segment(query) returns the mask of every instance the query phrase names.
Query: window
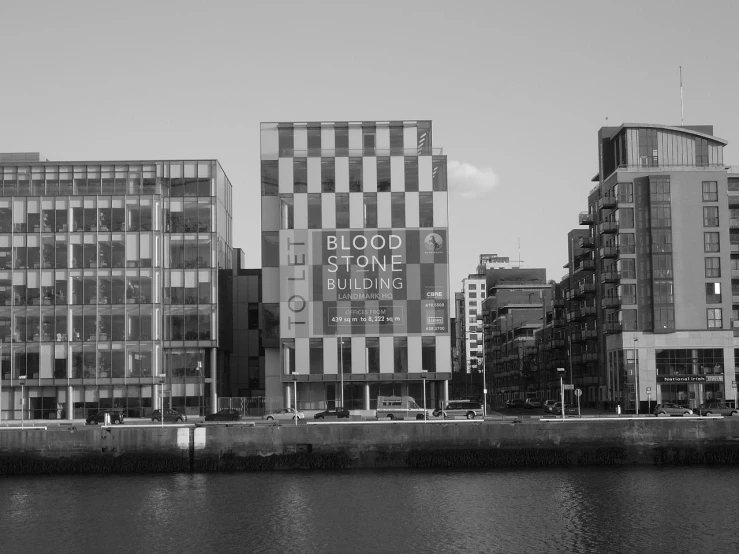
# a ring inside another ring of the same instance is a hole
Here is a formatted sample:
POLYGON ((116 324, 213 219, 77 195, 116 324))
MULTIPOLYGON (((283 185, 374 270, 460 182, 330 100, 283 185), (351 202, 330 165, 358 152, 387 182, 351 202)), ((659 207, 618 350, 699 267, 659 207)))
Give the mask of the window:
POLYGON ((433 227, 433 192, 419 192, 419 227, 433 227))
POLYGON ((709 329, 714 328, 723 328, 722 317, 722 308, 712 308, 707 310, 707 326, 709 329))
POLYGON ((705 257, 705 277, 710 278, 716 278, 721 277, 720 258, 718 257, 705 257))
POLYGON ((393 337, 394 373, 407 373, 408 369, 408 354, 407 337, 393 337))
POLYGON ((322 228, 322 208, 321 195, 318 193, 310 193, 307 195, 308 221, 308 229, 318 229, 322 228))
POLYGON ((705 283, 706 291, 706 304, 717 303, 722 303, 721 287, 720 283, 716 282, 705 283))
POLYGON ((436 340, 434 336, 421 336, 421 343, 422 353, 421 360, 422 362, 421 369, 431 372, 436 372, 436 350, 435 346, 436 340))
POLYGON ((718 201, 717 181, 702 181, 702 198, 704 202, 713 202, 718 201))
POLYGON ((653 278, 658 279, 673 278, 673 260, 672 255, 653 254, 653 278))
POLYGON ((390 135, 390 155, 404 155, 404 130, 402 125, 391 125, 389 129, 390 135))
POLYGON ((279 156, 284 157, 289 157, 293 156, 294 150, 294 142, 293 127, 280 127, 278 130, 279 156))
POLYGON ((475 308, 470 308, 468 311, 469 315, 476 315, 477 313, 477 309, 475 308))
POLYGON ((349 188, 350 192, 362 192, 363 188, 363 162, 361 157, 353 157, 349 159, 349 188))
POLYGON ((377 162, 377 192, 389 192, 391 189, 391 174, 390 157, 383 156, 379 156, 376 158, 377 162))
POLYGON ((477 319, 476 316, 470 316, 468 319, 469 323, 476 323, 477 319))
POLYGON ((294 229, 294 204, 292 195, 280 195, 281 219, 281 229, 294 229))
POLYGON ((367 367, 367 373, 380 373, 380 356, 379 337, 368 337, 365 339, 367 367))
POLYGON ((376 193, 364 193, 364 228, 377 228, 377 197, 376 193))
POLYGON ((447 191, 447 165, 445 156, 433 156, 432 161, 432 175, 433 191, 447 191))
POLYGON ((401 192, 393 192, 391 195, 391 226, 394 228, 400 228, 405 227, 405 193, 401 192))
POLYGON ((350 206, 349 193, 335 193, 336 219, 336 228, 349 228, 350 222, 350 206))
POLYGON ((307 138, 308 156, 313 157, 320 157, 321 153, 321 130, 320 126, 308 126, 307 129, 307 138))
POLYGON ((418 158, 407 156, 404 161, 405 190, 414 192, 419 190, 418 173, 418 158))
POLYGON ((620 295, 622 304, 632 305, 637 303, 636 300, 636 284, 624 284, 620 286, 620 295))
POLYGON ((652 251, 656 253, 672 253, 672 234, 670 229, 652 229, 651 233, 652 237, 652 251))
POLYGON ((660 202, 670 202, 671 198, 670 191, 670 180, 668 176, 650 177, 650 203, 652 204, 660 202))
POLYGON ((278 160, 266 160, 261 162, 261 174, 262 196, 276 196, 278 192, 279 173, 278 168, 278 160))
POLYGON ((335 192, 335 158, 321 158, 321 174, 322 192, 335 192))
POLYGON ((293 158, 293 191, 296 193, 302 193, 307 192, 307 158, 293 158))
POLYGON ((618 265, 619 271, 621 278, 628 279, 636 279, 635 260, 636 259, 625 258, 618 260, 618 265))
POLYGON ((618 210, 617 215, 618 224, 619 228, 634 228, 634 208, 622 208, 618 210))
POLYGON ((704 232, 704 252, 720 252, 719 234, 718 232, 704 232))
POLYGON ((349 154, 348 125, 344 124, 335 124, 335 153, 337 157, 342 156, 348 156, 349 154))
POLYGON ((339 337, 337 344, 337 355, 339 366, 339 371, 343 373, 351 373, 351 339, 347 337, 339 337))
POLYGON ((671 206, 665 204, 651 205, 651 219, 653 227, 671 227, 671 206))
POLYGON ((639 158, 641 167, 654 167, 658 166, 657 129, 638 129, 639 158))
POLYGON ((617 194, 617 198, 619 203, 633 203, 633 183, 625 182, 623 183, 617 183, 616 186, 617 194))
POLYGON ((719 210, 718 206, 703 206, 703 227, 714 227, 719 226, 719 210))
POLYGON ((309 339, 309 370, 310 374, 323 374, 323 339, 309 339))
POLYGON ((673 293, 673 285, 672 281, 654 281, 653 286, 654 304, 670 304, 674 302, 673 293))
POLYGON ((363 155, 366 156, 375 156, 375 137, 376 129, 375 125, 362 125, 363 155))
POLYGON ((477 298, 477 293, 475 292, 469 292, 468 294, 469 298, 477 298))
POLYGON ((621 233, 618 235, 619 247, 619 252, 626 254, 631 254, 635 253, 635 237, 633 233, 621 233))
POLYGON ((709 165, 708 142, 706 139, 700 138, 695 139, 696 166, 700 166, 704 167, 709 165))
POLYGON ((675 326, 674 317, 674 307, 655 307, 654 312, 654 328, 655 332, 664 332, 673 330, 675 326))

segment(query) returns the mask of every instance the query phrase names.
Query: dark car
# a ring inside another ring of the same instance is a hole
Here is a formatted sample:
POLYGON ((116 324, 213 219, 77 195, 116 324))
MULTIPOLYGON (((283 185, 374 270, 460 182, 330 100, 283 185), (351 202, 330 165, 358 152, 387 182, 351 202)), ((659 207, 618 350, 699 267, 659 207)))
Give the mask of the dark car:
POLYGON ((716 415, 727 416, 739 416, 739 410, 723 402, 713 402, 711 403, 702 403, 694 412, 702 416, 716 415))
POLYGON ((506 408, 511 409, 524 408, 525 406, 524 401, 520 399, 511 399, 506 402, 506 408))
MULTIPOLYGON (((187 420, 187 416, 175 410, 171 409, 164 409, 164 422, 183 422, 187 420)), ((162 418, 161 411, 157 409, 152 412, 151 416, 151 420, 155 422, 161 422, 162 418)))
POLYGON ((107 413, 110 417, 110 424, 123 424, 124 418, 122 412, 115 410, 103 410, 91 415, 86 418, 86 425, 94 425, 106 422, 105 421, 105 416, 107 413))
POLYGON ((322 420, 328 418, 337 418, 337 419, 350 417, 350 413, 348 409, 341 407, 333 408, 315 414, 313 419, 322 420))
POLYGON ((659 417, 666 416, 688 416, 693 415, 693 411, 689 408, 672 403, 669 402, 655 405, 654 414, 659 417))
MULTIPOLYGON (((566 403, 565 406, 565 412, 564 410, 565 415, 578 415, 578 411, 577 407, 571 404, 566 403)), ((562 411, 562 402, 557 402, 553 405, 552 412, 554 414, 561 415, 562 411)))
POLYGON ((215 413, 206 415, 205 421, 236 421, 240 420, 240 415, 238 411, 234 409, 222 409, 215 413))

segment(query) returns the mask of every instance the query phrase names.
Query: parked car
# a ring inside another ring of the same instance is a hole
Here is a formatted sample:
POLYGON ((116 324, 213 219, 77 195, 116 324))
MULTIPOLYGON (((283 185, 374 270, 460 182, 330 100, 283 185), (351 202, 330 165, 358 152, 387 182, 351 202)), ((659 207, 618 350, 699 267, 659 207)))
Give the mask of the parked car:
POLYGON ((273 421, 271 420, 294 420, 296 419, 301 420, 305 418, 304 412, 297 412, 297 415, 293 408, 285 408, 275 412, 265 414, 262 419, 273 421))
POLYGON ((237 421, 241 418, 240 414, 237 410, 233 409, 222 409, 217 412, 212 414, 205 415, 205 421, 237 421))
POLYGON ((318 420, 322 420, 326 418, 334 418, 338 419, 350 417, 350 413, 348 409, 341 407, 337 407, 335 408, 331 408, 321 412, 315 414, 314 419, 318 420))
MULTIPOLYGON (((187 420, 187 416, 175 410, 171 409, 164 409, 164 422, 183 422, 187 420)), ((162 412, 158 409, 152 412, 151 417, 151 421, 156 422, 162 422, 162 412)))
POLYGON ((689 408, 672 403, 664 403, 656 405, 653 413, 657 416, 684 416, 693 415, 693 411, 689 408))
MULTIPOLYGON (((571 404, 565 403, 565 415, 578 415, 578 411, 577 407, 571 404)), ((560 415, 562 414, 562 402, 557 402, 553 405, 552 412, 553 414, 560 415)))
POLYGON ((711 415, 734 416, 739 416, 739 410, 725 403, 720 403, 714 402, 712 403, 704 403, 700 405, 700 407, 694 410, 698 415, 705 416, 711 415))
POLYGON ((511 409, 519 408, 523 408, 524 406, 524 401, 520 399, 511 399, 506 402, 506 408, 511 409))
POLYGON ((447 418, 453 419, 457 417, 464 417, 467 419, 472 419, 483 416, 483 412, 482 403, 468 400, 453 400, 446 403, 443 408, 437 408, 432 413, 433 417, 438 417, 442 416, 446 419, 447 418))
POLYGON ((554 400, 546 400, 543 405, 543 409, 545 413, 552 413, 553 408, 555 403, 558 401, 554 400))
POLYGON ((106 422, 105 421, 105 415, 109 413, 111 424, 123 424, 124 420, 123 412, 116 410, 103 410, 91 415, 86 418, 86 425, 94 425, 106 422))
POLYGON ((535 398, 527 398, 525 402, 525 407, 528 409, 542 408, 543 407, 543 403, 541 399, 535 398))

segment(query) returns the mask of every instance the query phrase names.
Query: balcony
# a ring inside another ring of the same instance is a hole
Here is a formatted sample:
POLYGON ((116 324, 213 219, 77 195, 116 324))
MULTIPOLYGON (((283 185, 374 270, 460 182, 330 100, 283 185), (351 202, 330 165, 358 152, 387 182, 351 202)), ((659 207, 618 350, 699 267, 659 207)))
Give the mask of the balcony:
POLYGON ((735 229, 739 229, 739 219, 735 219, 731 218, 729 223, 729 227, 735 229))
POLYGON ((581 312, 579 309, 575 309, 568 312, 566 317, 568 322, 574 321, 582 318, 583 317, 581 312))
POLYGON ((602 258, 616 258, 619 254, 619 250, 618 246, 606 246, 599 249, 599 256, 602 258))
POLYGON ((598 354, 595 352, 587 352, 583 353, 583 360, 586 362, 597 362, 598 360, 598 354))
POLYGON ((582 225, 592 225, 594 222, 594 215, 588 212, 581 212, 579 215, 579 224, 582 225))
POLYGON ((607 196, 598 200, 598 209, 615 209, 618 205, 618 199, 614 196, 607 196))
POLYGON ((571 342, 575 343, 580 342, 583 340, 582 333, 579 331, 574 331, 573 333, 572 331, 570 338, 571 342))
POLYGON ((564 299, 556 298, 552 300, 552 306, 556 308, 562 308, 566 305, 564 299))
POLYGON ((616 296, 611 296, 602 298, 601 304, 604 309, 618 309, 621 305, 621 301, 620 297, 616 296))
POLYGON ((595 306, 591 305, 581 306, 580 310, 584 317, 589 317, 596 316, 597 314, 597 310, 595 306))
POLYGON ((609 334, 620 333, 622 329, 620 322, 607 322, 603 324, 603 329, 604 333, 609 334))
POLYGON ((582 332, 583 339, 588 340, 596 339, 597 337, 597 330, 593 329, 583 329, 582 332))
POLYGON ((578 247, 584 249, 592 249, 594 245, 594 241, 592 237, 581 237, 578 241, 578 247))
POLYGON ((608 233, 618 233, 618 223, 613 221, 606 221, 599 224, 599 233, 603 234, 608 233))
POLYGON ((595 268, 595 262, 590 259, 586 259, 581 261, 579 265, 575 267, 574 272, 575 273, 582 271, 593 271, 595 268))
POLYGON ((552 325, 555 327, 563 327, 565 324, 565 320, 561 318, 557 318, 552 320, 552 325))
POLYGON ((618 271, 605 271, 601 273, 601 283, 612 283, 620 281, 620 275, 618 271))
POLYGON ((593 294, 596 292, 596 288, 594 283, 580 283, 578 286, 578 290, 579 290, 581 294, 593 294))

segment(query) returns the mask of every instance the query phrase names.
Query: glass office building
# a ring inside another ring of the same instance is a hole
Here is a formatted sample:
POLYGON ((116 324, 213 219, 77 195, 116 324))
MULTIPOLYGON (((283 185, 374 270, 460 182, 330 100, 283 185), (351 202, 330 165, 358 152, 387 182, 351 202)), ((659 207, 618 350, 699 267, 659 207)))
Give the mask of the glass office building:
POLYGON ((219 271, 231 267, 231 184, 217 160, 177 161, 54 162, 37 155, 0 155, 0 349, 1 363, 0 415, 5 419, 79 418, 104 408, 121 407, 129 417, 145 416, 164 399, 165 405, 196 415, 214 405, 218 372, 225 360, 219 345, 219 271))
POLYGON ((293 406, 295 392, 299 409, 317 409, 342 403, 350 409, 373 409, 378 395, 411 395, 419 402, 427 394, 429 405, 447 397, 447 383, 451 376, 451 349, 449 324, 447 176, 446 158, 438 148, 433 148, 431 121, 364 122, 262 123, 261 129, 263 320, 262 328, 265 351, 265 388, 268 402, 293 406))

